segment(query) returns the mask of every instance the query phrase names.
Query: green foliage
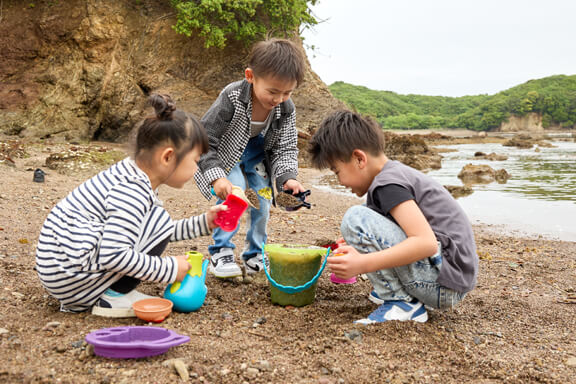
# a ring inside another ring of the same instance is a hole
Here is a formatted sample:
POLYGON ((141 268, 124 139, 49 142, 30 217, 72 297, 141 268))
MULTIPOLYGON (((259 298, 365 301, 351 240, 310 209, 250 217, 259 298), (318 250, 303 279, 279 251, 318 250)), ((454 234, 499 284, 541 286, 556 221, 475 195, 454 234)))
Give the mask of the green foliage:
POLYGON ((485 131, 497 128, 512 115, 523 116, 532 112, 541 114, 544 127, 556 124, 566 127, 576 125, 576 76, 558 75, 536 80, 532 80, 494 95, 486 95, 454 97, 411 95, 402 95, 387 91, 378 91, 337 81, 329 87, 333 95, 346 103, 354 110, 374 118, 386 129, 420 129, 463 128, 481 131, 485 131))
POLYGON ((204 39, 205 47, 225 47, 230 38, 243 42, 247 45, 268 36, 291 37, 296 33, 301 25, 310 26, 317 24, 316 20, 311 14, 309 4, 314 5, 317 0, 170 0, 177 13, 177 22, 174 28, 177 32, 189 36, 196 33, 204 39))

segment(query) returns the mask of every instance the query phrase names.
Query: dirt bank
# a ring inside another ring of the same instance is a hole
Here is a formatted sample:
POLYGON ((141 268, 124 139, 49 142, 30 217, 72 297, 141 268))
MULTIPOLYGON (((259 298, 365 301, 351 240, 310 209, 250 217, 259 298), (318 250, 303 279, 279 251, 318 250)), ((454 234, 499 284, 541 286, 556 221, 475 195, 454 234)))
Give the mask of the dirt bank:
MULTIPOLYGON (((573 382, 576 375, 576 305, 569 303, 575 295, 576 243, 507 237, 481 227, 474 228, 482 263, 478 286, 454 311, 432 311, 427 324, 393 322, 369 327, 356 327, 351 323, 376 308, 366 297, 371 288, 364 279, 349 287, 331 284, 327 272, 321 276, 314 305, 301 308, 286 308, 270 305, 268 283, 262 276, 251 283, 224 282, 208 276, 208 296, 205 304, 198 312, 187 314, 173 313, 161 326, 191 337, 191 341, 159 356, 135 360, 111 360, 87 354, 84 338, 91 330, 122 325, 145 325, 138 319, 104 319, 87 314, 73 315, 59 312, 57 303, 40 286, 34 270, 34 249, 40 227, 49 209, 70 190, 96 171, 93 167, 69 169, 68 176, 44 167, 45 159, 51 154, 72 146, 45 144, 25 147, 29 157, 14 157, 14 166, 0 164, 2 187, 0 194, 0 283, 0 383, 158 383, 181 382, 175 371, 161 364, 169 359, 181 358, 189 370, 189 383, 466 383, 562 383, 573 382), (47 171, 45 183, 33 183, 33 172, 39 166, 47 171)), ((322 173, 302 168, 302 181, 312 189, 312 209, 290 213, 273 209, 270 227, 270 242, 313 244, 318 239, 337 237, 340 218, 349 206, 360 203, 358 199, 325 192, 313 186, 322 173)), ((204 211, 208 206, 192 182, 182 190, 162 189, 159 194, 174 217, 179 218, 204 211)), ((170 245, 167 254, 174 255, 193 249, 206 253, 210 238, 170 245)), ((164 286, 146 283, 141 290, 150 294, 162 294, 164 286)), ((106 153, 107 149, 94 145, 92 151, 106 153)), ((81 146, 75 146, 74 152, 86 150, 81 146)))

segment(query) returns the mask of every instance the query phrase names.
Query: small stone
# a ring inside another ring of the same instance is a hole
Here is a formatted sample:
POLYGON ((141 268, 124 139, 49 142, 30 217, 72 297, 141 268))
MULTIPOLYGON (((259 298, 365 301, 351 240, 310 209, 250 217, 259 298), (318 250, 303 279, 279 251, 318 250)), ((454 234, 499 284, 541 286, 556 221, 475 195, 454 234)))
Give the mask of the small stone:
POLYGON ((180 359, 175 359, 174 363, 174 367, 176 371, 183 381, 188 381, 189 377, 188 369, 185 363, 180 359))
POLYGON ((259 370, 257 368, 249 367, 248 369, 247 367, 245 374, 247 377, 254 378, 259 374, 259 370))
POLYGON ((75 341, 71 343, 71 346, 74 348, 81 348, 84 342, 83 340, 77 340, 79 341, 75 341))
POLYGON ((570 367, 576 367, 576 357, 571 357, 566 360, 565 364, 570 367))
POLYGON ((9 330, 4 328, 0 328, 0 336, 8 335, 9 334, 9 330))
POLYGON ((59 322, 55 321, 47 323, 42 329, 45 330, 47 330, 59 327, 62 324, 59 322))
POLYGON ((261 360, 259 363, 259 369, 263 371, 270 371, 272 370, 272 366, 270 362, 266 360, 261 360))
POLYGON ((351 340, 356 342, 359 343, 362 341, 362 333, 358 330, 352 330, 349 332, 345 332, 345 337, 346 337, 351 340))

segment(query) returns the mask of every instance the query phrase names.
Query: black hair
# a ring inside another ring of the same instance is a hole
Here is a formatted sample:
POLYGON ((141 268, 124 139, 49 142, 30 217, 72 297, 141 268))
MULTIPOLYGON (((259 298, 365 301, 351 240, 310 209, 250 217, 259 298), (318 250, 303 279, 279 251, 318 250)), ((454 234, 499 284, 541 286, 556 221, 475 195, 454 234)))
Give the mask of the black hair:
POLYGON ((313 167, 320 169, 332 167, 336 161, 348 162, 351 158, 353 151, 358 149, 372 155, 377 156, 384 153, 385 142, 384 135, 380 126, 370 118, 362 116, 353 112, 343 110, 334 112, 329 115, 322 121, 320 126, 311 139, 308 150, 313 167))
POLYGON ((202 154, 207 152, 209 148, 207 133, 201 123, 195 117, 180 110, 176 109, 175 105, 170 96, 165 94, 152 94, 149 98, 149 103, 154 107, 155 115, 146 117, 141 124, 137 127, 134 140, 134 158, 145 156, 158 146, 167 143, 173 145, 176 149, 177 163, 184 157, 184 155, 197 146, 200 146, 202 154))
POLYGON ((255 76, 262 77, 271 75, 289 81, 295 80, 298 86, 303 82, 306 69, 305 61, 305 56, 302 49, 289 40, 283 39, 270 39, 256 43, 253 47, 248 60, 248 67, 251 68, 255 76))

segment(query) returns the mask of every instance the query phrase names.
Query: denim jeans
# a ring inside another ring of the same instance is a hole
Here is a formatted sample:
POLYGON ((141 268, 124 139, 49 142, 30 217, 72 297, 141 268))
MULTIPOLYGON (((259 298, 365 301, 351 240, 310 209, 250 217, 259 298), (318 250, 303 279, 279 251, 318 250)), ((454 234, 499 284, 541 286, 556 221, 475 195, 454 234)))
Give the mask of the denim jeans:
MULTIPOLYGON (((245 244, 242 254, 242 259, 247 260, 262 253, 262 244, 266 242, 267 238, 267 224, 269 220, 272 195, 271 181, 265 166, 264 138, 261 134, 258 136, 250 139, 239 162, 234 166, 226 178, 234 185, 238 186, 244 190, 248 187, 252 189, 257 193, 259 202, 259 209, 248 207, 249 221, 249 228, 246 235, 245 244)), ((231 232, 227 232, 217 227, 213 233, 214 245, 209 246, 209 252, 212 256, 222 248, 230 248, 235 249, 236 247, 232 240, 239 228, 231 232)), ((218 204, 223 202, 218 200, 218 204)))
MULTIPOLYGON (((427 306, 434 308, 452 308, 467 295, 439 285, 436 281, 442 266, 442 251, 439 243, 437 254, 404 266, 367 273, 367 275, 379 297, 384 300, 396 300, 411 301, 414 297, 427 306)), ((352 206, 345 214, 341 224, 341 232, 347 244, 353 247, 361 253, 372 253, 389 248, 407 239, 404 231, 393 221, 366 206, 352 206)))

